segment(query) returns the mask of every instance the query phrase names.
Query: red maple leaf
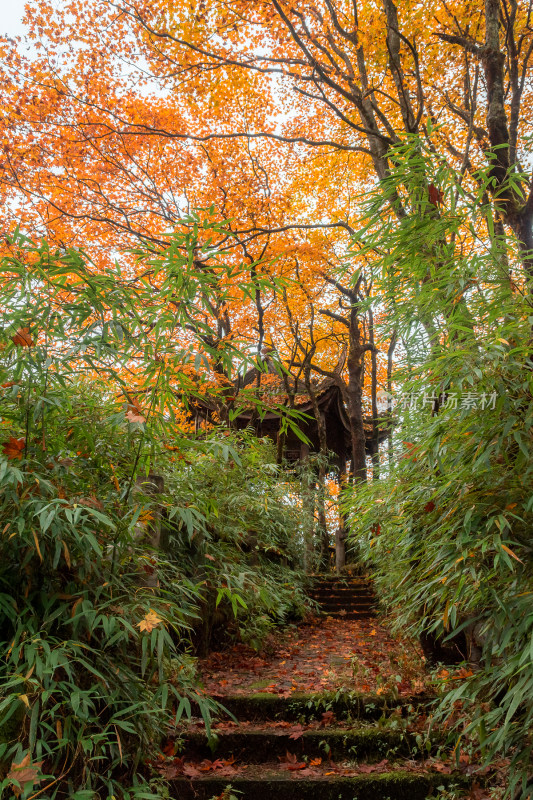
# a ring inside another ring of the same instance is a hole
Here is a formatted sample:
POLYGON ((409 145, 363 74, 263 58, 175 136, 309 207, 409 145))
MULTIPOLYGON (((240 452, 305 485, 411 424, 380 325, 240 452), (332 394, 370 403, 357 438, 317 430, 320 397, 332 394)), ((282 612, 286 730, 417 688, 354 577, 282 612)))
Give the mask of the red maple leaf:
POLYGON ((293 740, 297 740, 302 737, 304 730, 303 726, 301 725, 297 725, 292 728, 289 738, 293 740))
POLYGON ((286 751, 286 755, 278 758, 282 764, 284 764, 285 768, 291 771, 297 771, 305 769, 308 765, 304 762, 300 762, 297 760, 297 756, 286 751))
POLYGON ((432 183, 430 183, 428 188, 429 202, 436 207, 437 206, 443 203, 444 195, 442 191, 432 183))
POLYGON ((328 725, 332 724, 336 719, 335 713, 331 711, 327 711, 322 714, 322 718, 320 723, 320 727, 325 727, 328 725))
POLYGON ((29 327, 24 327, 19 329, 11 338, 12 342, 16 345, 24 347, 31 347, 33 344, 33 340, 31 336, 29 327))
POLYGON ((22 454, 24 450, 26 442, 26 438, 16 438, 12 436, 2 446, 2 452, 8 459, 12 459, 21 458, 22 454))

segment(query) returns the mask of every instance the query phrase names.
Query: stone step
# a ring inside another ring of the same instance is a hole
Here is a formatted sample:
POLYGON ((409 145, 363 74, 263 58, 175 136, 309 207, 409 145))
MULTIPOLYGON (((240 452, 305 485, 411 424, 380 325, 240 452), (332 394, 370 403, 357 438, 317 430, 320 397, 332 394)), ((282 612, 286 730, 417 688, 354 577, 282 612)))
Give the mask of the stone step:
POLYGON ((338 720, 369 720, 378 719, 394 714, 404 714, 409 709, 423 711, 435 698, 422 694, 398 698, 391 695, 367 695, 349 691, 306 693, 296 692, 287 697, 265 692, 258 692, 252 695, 238 694, 214 697, 222 706, 221 717, 229 715, 243 721, 272 720, 303 721, 316 719, 320 720, 325 712, 331 711, 338 720))
POLYGON ((376 617, 376 612, 373 610, 356 611, 352 610, 345 613, 338 611, 325 611, 321 612, 323 616, 326 616, 334 619, 354 621, 353 620, 372 618, 376 617))
POLYGON ((349 593, 356 593, 361 592, 365 593, 369 592, 373 593, 373 588, 371 585, 361 584, 350 586, 334 584, 329 585, 317 585, 310 587, 309 592, 320 593, 330 593, 334 592, 349 593))
POLYGON ((315 729, 309 730, 269 728, 267 722, 260 728, 245 727, 223 732, 216 731, 210 743, 203 731, 189 733, 184 736, 185 748, 179 753, 187 759, 235 759, 239 762, 256 764, 283 759, 288 752, 301 762, 305 758, 359 761, 363 760, 367 763, 376 763, 385 758, 395 760, 401 757, 417 758, 427 756, 428 751, 420 752, 415 735, 396 730, 383 729, 370 724, 360 724, 356 727, 315 729))
POLYGON ((355 597, 350 596, 343 598, 327 597, 317 601, 321 606, 334 608, 351 606, 358 607, 366 607, 376 603, 376 599, 373 597, 355 597))
POLYGON ((370 593, 360 593, 356 594, 350 593, 343 594, 331 593, 326 594, 310 593, 309 596, 318 603, 326 603, 331 602, 335 603, 350 602, 376 602, 376 596, 370 593))
POLYGON ((300 771, 290 771, 279 764, 272 763, 255 767, 251 765, 246 771, 223 777, 215 773, 206 773, 200 777, 185 777, 171 780, 169 787, 171 800, 210 800, 221 795, 230 785, 235 796, 242 800, 355 800, 407 800, 424 800, 438 787, 452 784, 467 785, 463 775, 445 775, 435 772, 416 772, 399 769, 373 774, 360 774, 350 777, 335 775, 326 764, 321 772, 310 777, 302 775, 300 771))
POLYGON ((355 581, 324 581, 314 582, 310 588, 317 589, 324 589, 326 590, 335 588, 351 590, 362 589, 371 589, 373 585, 372 582, 364 580, 359 580, 355 581))
POLYGON ((356 614, 369 613, 373 614, 376 612, 376 608, 374 604, 341 604, 339 605, 324 605, 320 606, 319 611, 324 614, 332 616, 343 616, 347 613, 352 613, 356 614))

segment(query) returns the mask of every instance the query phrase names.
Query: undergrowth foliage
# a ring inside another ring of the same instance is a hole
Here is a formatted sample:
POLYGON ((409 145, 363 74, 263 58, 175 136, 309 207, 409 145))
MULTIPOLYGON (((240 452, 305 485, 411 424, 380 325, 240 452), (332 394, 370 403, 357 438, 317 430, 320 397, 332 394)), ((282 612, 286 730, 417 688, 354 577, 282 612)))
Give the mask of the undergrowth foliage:
POLYGON ((462 633, 466 639, 468 666, 456 680, 451 672, 439 710, 455 719, 458 736, 473 736, 486 763, 503 755, 511 759, 512 775, 509 791, 531 792, 533 709, 533 550, 531 540, 533 520, 533 375, 531 367, 533 311, 529 278, 517 260, 512 239, 508 241, 487 206, 479 215, 479 204, 491 174, 478 174, 478 188, 461 189, 461 177, 413 139, 395 152, 395 169, 369 205, 369 224, 358 241, 373 265, 380 294, 386 305, 386 325, 397 332, 403 344, 402 361, 396 379, 401 391, 393 406, 396 459, 389 463, 389 476, 351 494, 347 504, 353 534, 373 565, 381 599, 394 612, 398 628, 420 635, 434 634, 449 642, 462 633), (410 198, 413 214, 397 221, 388 214, 396 194, 410 198), (428 181, 439 189, 439 203, 430 201, 428 181))
MULTIPOLYGON (((281 532, 292 512, 278 492, 264 518, 259 512, 260 496, 276 470, 264 447, 245 455, 247 443, 222 436, 195 437, 175 412, 177 396, 183 409, 209 379, 209 347, 204 340, 205 314, 195 329, 189 308, 210 308, 213 291, 221 301, 219 276, 228 273, 210 246, 210 223, 191 218, 160 252, 135 253, 140 262, 150 262, 152 281, 137 279, 117 266, 100 273, 77 251, 50 251, 45 243, 34 243, 17 233, 11 242, 11 256, 1 261, 0 292, 3 326, 0 336, 1 431, 0 478, 0 790, 3 796, 54 798, 156 798, 144 762, 165 734, 169 723, 198 705, 208 727, 214 703, 200 690, 193 659, 194 632, 210 591, 219 607, 229 604, 240 625, 246 615, 253 620, 258 641, 274 619, 284 619, 291 604, 280 582, 298 579, 296 571, 272 571, 261 586, 242 553, 240 525, 256 530, 258 547, 275 549, 287 543, 281 532), (142 491, 137 479, 155 472, 167 481, 159 496, 142 491), (209 471, 221 491, 226 469, 228 493, 219 509, 212 505, 207 479, 209 471), (167 542, 155 549, 152 533, 159 516, 166 520, 167 542), (186 344, 178 339, 183 308, 188 308, 186 344), (182 550, 197 546, 195 567, 181 557, 182 550), (192 256, 206 255, 200 271, 192 256), (236 504, 246 503, 246 513, 238 511, 236 504), (268 589, 280 599, 272 603, 268 589)), ((251 356, 231 341, 229 354, 217 346, 215 358, 245 369, 251 356)))
POLYGON ((238 639, 258 649, 275 624, 301 617, 307 607, 302 585, 301 547, 297 535, 302 513, 291 496, 294 492, 276 461, 273 443, 240 433, 222 437, 231 450, 222 471, 219 455, 208 448, 195 459, 192 455, 184 468, 170 471, 168 482, 173 500, 177 507, 168 527, 168 550, 195 582, 201 583, 202 603, 201 623, 194 628, 199 649, 204 652, 213 644, 229 639, 238 639), (186 505, 189 497, 194 497, 194 505, 186 505), (199 510, 203 510, 204 518, 199 517, 199 510))

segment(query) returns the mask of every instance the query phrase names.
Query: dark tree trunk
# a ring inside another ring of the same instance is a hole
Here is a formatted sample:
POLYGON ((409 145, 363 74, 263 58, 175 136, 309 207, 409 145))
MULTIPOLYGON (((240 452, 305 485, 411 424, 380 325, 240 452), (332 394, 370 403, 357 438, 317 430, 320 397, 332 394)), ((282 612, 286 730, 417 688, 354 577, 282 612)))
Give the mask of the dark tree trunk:
POLYGON ((329 539, 327 527, 325 507, 325 487, 327 456, 327 445, 326 428, 324 416, 320 410, 316 395, 311 380, 310 374, 311 370, 309 366, 304 371, 305 385, 313 406, 313 411, 317 425, 320 453, 321 458, 318 473, 317 510, 317 535, 320 551, 320 569, 327 569, 329 562, 329 539))
POLYGON ((379 425, 377 399, 377 391, 378 387, 377 380, 377 352, 375 348, 374 327, 374 321, 372 309, 368 309, 368 313, 369 329, 369 342, 373 348, 371 351, 371 395, 372 417, 372 440, 371 447, 372 469, 372 479, 375 480, 379 479, 380 473, 379 430, 379 425))
POLYGON ((366 461, 366 447, 362 398, 362 382, 364 353, 367 348, 361 343, 361 331, 358 316, 358 309, 355 304, 350 311, 349 347, 347 362, 348 380, 344 390, 345 398, 350 425, 351 439, 351 471, 354 482, 365 482, 367 478, 366 461))
POLYGON ((393 330, 387 353, 387 405, 388 427, 387 438, 388 454, 389 470, 392 466, 393 458, 392 417, 392 382, 393 360, 394 351, 398 340, 397 332, 393 330))

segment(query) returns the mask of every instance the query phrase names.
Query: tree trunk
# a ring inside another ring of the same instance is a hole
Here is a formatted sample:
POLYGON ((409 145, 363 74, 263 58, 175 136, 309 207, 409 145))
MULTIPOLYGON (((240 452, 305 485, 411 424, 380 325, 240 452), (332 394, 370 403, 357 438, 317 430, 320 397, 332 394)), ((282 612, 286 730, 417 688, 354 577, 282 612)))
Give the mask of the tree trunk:
MULTIPOLYGON (((338 574, 342 571, 346 561, 346 549, 345 545, 346 533, 346 525, 344 515, 339 507, 339 527, 335 534, 335 569, 338 574)), ((346 458, 342 458, 339 467, 339 504, 341 500, 343 489, 347 482, 346 458)))
POLYGON ((309 448, 307 444, 302 443, 300 451, 301 455, 301 464, 303 469, 302 480, 302 513, 304 549, 304 571, 307 575, 313 572, 315 559, 314 542, 314 537, 315 483, 311 476, 309 460, 309 448))
POLYGON ((377 399, 377 352, 375 348, 374 327, 374 321, 372 309, 370 307, 368 311, 369 327, 369 342, 373 349, 371 351, 371 394, 372 416, 372 446, 371 450, 372 466, 372 479, 375 480, 379 479, 380 473, 379 433, 379 425, 377 399))
POLYGON ((312 403, 314 416, 316 421, 319 440, 320 456, 321 456, 318 474, 317 511, 317 538, 320 550, 320 568, 325 571, 329 565, 329 538, 327 528, 325 505, 325 488, 327 457, 327 443, 326 426, 324 416, 320 409, 316 395, 311 381, 309 365, 304 372, 304 377, 306 388, 312 403))
POLYGON ((345 565, 346 560, 345 555, 345 529, 341 526, 336 530, 335 537, 335 564, 336 572, 340 574, 345 565))
POLYGON ((387 352, 387 406, 388 426, 387 437, 388 457, 389 471, 392 467, 393 461, 393 448, 392 425, 392 382, 393 360, 393 356, 396 346, 398 338, 396 330, 394 330, 392 334, 387 352))
POLYGON ((350 313, 350 326, 349 333, 350 343, 347 361, 348 382, 345 388, 345 398, 350 425, 351 439, 351 472, 355 483, 365 482, 367 478, 366 461, 366 447, 362 401, 362 384, 363 362, 365 348, 361 343, 361 333, 358 318, 358 308, 353 306, 350 313))

